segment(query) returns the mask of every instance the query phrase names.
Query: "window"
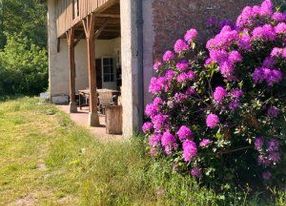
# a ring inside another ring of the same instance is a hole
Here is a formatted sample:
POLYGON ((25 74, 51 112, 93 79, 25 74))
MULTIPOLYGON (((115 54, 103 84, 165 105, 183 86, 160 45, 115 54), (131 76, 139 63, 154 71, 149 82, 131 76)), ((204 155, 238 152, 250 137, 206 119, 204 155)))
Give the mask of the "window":
POLYGON ((75 18, 79 16, 79 0, 73 0, 73 18, 75 18))
POLYGON ((103 58, 102 60, 103 76, 103 81, 106 82, 114 82, 114 76, 115 76, 114 72, 113 63, 113 59, 111 58, 103 58))

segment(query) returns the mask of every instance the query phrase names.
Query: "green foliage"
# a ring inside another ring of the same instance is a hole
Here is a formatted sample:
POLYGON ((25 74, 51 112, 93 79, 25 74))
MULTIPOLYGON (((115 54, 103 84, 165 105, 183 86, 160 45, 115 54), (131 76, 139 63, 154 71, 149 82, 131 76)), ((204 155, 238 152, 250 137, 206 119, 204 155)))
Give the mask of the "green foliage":
POLYGON ((0 53, 0 95, 9 94, 37 94, 47 89, 48 83, 48 67, 47 54, 46 50, 41 48, 30 41, 27 37, 23 37, 23 35, 12 36, 7 34, 7 43, 4 49, 0 53))
POLYGON ((286 4, 285 0, 277 0, 278 9, 281 11, 285 12, 286 10, 286 4))
POLYGON ((22 33, 26 37, 32 41, 35 44, 41 47, 46 47, 47 43, 46 17, 47 9, 46 2, 38 0, 27 0, 23 1, 15 0, 1 0, 0 5, 0 23, 1 27, 0 36, 0 49, 4 47, 6 39, 6 37, 3 32, 9 33, 9 35, 22 33))

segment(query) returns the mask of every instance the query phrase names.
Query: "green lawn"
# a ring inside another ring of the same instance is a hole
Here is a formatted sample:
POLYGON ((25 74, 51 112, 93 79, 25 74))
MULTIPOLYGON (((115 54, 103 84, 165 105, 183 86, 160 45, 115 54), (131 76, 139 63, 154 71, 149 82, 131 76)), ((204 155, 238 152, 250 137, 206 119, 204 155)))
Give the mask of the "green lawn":
MULTIPOLYGON (((58 110, 53 105, 42 103, 38 98, 19 98, 19 99, 0 102, 0 205, 105 205, 184 205, 205 206, 218 205, 218 201, 225 197, 216 195, 211 191, 198 187, 190 177, 185 178, 171 171, 165 164, 153 162, 145 153, 144 144, 137 139, 124 142, 99 142, 83 128, 74 125, 66 115, 58 110)), ((241 201, 235 202, 234 205, 262 205, 259 201, 263 194, 258 195, 246 201, 245 194, 239 193, 241 201)), ((264 205, 286 205, 286 193, 280 192, 272 202, 264 205)), ((223 201, 219 205, 230 205, 223 201)))

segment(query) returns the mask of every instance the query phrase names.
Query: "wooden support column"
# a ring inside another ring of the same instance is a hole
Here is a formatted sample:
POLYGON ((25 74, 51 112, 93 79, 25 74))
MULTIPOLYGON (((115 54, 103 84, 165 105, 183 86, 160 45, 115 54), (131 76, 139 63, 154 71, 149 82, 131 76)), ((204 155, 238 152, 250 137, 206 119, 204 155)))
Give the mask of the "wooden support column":
POLYGON ((90 104, 89 121, 89 125, 92 126, 100 126, 99 119, 97 111, 97 107, 98 99, 96 87, 96 81, 95 60, 95 37, 94 39, 95 28, 94 23, 95 25, 95 15, 92 13, 83 20, 83 25, 85 33, 87 45, 88 66, 89 89, 90 93, 90 99, 89 106, 90 104))
POLYGON ((67 41, 68 45, 68 49, 69 67, 69 97, 70 95, 69 112, 71 113, 76 113, 77 111, 77 107, 75 91, 75 69, 75 54, 74 36, 74 29, 72 28, 66 32, 67 41))

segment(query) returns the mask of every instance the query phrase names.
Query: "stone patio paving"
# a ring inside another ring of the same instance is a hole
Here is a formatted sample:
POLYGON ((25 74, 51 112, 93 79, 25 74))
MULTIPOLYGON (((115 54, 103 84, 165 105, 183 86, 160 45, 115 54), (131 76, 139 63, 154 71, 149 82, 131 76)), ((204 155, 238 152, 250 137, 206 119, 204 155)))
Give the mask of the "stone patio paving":
POLYGON ((69 113, 69 106, 67 105, 58 105, 57 107, 62 111, 68 114, 69 114, 70 117, 72 121, 79 125, 89 129, 91 133, 95 135, 99 140, 108 141, 122 141, 126 139, 121 135, 114 135, 108 134, 106 133, 105 120, 105 116, 103 115, 99 115, 99 118, 101 127, 89 127, 88 124, 88 107, 83 107, 81 110, 78 106, 78 112, 76 113, 69 113))

